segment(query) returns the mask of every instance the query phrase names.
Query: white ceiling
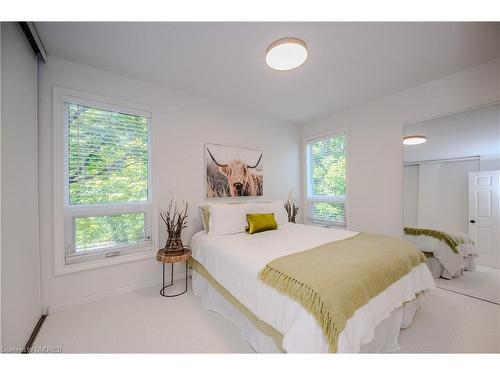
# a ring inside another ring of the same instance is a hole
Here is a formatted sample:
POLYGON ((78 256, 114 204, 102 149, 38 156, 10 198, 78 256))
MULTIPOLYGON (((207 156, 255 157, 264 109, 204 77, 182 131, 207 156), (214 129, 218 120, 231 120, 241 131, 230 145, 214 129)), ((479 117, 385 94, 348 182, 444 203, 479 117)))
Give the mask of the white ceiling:
POLYGON ((404 161, 408 162, 487 155, 500 155, 500 104, 451 115, 440 118, 404 126, 404 135, 423 135, 427 137, 427 142, 420 145, 404 146, 404 161))
POLYGON ((372 100, 463 69, 500 56, 500 23, 53 23, 37 22, 36 27, 49 55, 85 64, 141 80, 151 82, 233 104, 262 114, 296 123, 303 123, 332 113, 341 109, 372 100), (265 49, 273 40, 287 36, 302 38, 309 46, 309 58, 303 66, 288 72, 273 71, 265 65, 265 49))

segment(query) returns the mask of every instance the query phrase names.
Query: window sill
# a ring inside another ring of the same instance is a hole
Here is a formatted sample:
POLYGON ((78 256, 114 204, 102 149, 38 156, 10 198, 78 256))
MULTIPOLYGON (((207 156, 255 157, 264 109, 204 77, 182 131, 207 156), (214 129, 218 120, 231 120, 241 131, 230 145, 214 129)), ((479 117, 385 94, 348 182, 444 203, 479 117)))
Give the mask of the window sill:
POLYGON ((326 228, 331 228, 346 229, 346 224, 344 223, 329 221, 314 220, 308 219, 308 223, 309 225, 318 226, 326 228))
POLYGON ((128 254, 121 255, 109 258, 105 258, 84 262, 75 263, 69 264, 65 264, 64 261, 60 264, 55 266, 55 272, 54 272, 56 276, 78 272, 106 267, 120 264, 152 258, 156 255, 155 254, 152 248, 128 254))

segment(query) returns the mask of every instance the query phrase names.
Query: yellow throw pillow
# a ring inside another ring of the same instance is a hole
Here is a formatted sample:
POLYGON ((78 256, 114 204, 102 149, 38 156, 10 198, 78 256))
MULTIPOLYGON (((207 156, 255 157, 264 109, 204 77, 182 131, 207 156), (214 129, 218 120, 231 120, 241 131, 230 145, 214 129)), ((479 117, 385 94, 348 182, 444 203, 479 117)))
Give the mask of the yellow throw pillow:
POLYGON ((274 217, 274 213, 252 213, 250 214, 246 214, 248 225, 245 229, 246 233, 252 234, 269 230, 277 230, 277 223, 274 217))

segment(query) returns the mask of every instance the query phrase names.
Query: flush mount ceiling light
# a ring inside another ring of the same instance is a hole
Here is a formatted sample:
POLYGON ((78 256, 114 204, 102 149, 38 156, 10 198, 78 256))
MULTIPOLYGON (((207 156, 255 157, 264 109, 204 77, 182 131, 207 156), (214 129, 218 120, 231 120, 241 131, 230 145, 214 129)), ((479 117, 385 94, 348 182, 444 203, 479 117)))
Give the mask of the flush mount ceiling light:
POLYGON ((292 37, 287 37, 276 40, 269 45, 266 50, 266 62, 269 67, 276 70, 283 71, 290 70, 298 67, 306 61, 308 54, 307 45, 303 40, 292 37))
POLYGON ((426 142, 426 137, 421 135, 410 135, 412 136, 407 136, 403 137, 403 144, 406 145, 416 145, 421 144, 426 142))

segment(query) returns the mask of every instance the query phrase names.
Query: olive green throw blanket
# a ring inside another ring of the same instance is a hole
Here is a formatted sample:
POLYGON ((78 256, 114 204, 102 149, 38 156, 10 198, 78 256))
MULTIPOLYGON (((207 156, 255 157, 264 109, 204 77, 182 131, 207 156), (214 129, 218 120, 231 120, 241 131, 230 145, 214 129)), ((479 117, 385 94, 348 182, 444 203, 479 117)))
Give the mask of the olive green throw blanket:
POLYGON ((347 321, 357 310, 392 284, 411 271, 413 267, 425 261, 425 256, 408 242, 395 238, 371 234, 362 233, 350 238, 325 244, 312 249, 275 259, 268 264, 258 275, 261 280, 297 301, 317 319, 329 344, 330 351, 336 352, 339 333, 343 330, 347 321))
POLYGON ((473 244, 474 242, 466 235, 462 233, 448 233, 443 231, 427 228, 404 227, 404 232, 406 235, 419 236, 428 236, 445 242, 451 249, 454 253, 458 254, 458 245, 468 243, 473 244))

